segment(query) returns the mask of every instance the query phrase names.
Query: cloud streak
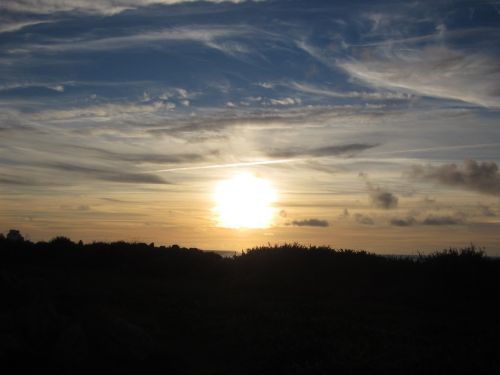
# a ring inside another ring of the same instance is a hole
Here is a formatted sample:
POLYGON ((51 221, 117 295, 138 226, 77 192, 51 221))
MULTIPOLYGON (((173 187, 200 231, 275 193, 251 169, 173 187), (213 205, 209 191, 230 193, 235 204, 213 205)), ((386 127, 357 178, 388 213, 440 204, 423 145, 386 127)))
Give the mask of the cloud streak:
POLYGON ((285 158, 292 157, 321 157, 345 155, 353 155, 358 153, 378 146, 378 144, 373 144, 353 143, 355 144, 335 145, 306 149, 296 148, 290 147, 291 149, 272 150, 266 153, 268 156, 273 157, 285 158))
POLYGON ((465 160, 462 166, 454 163, 437 166, 428 165, 426 166, 413 166, 410 172, 410 176, 416 180, 434 182, 445 186, 463 189, 496 196, 500 196, 500 175, 498 166, 495 162, 489 161, 480 162, 473 160, 465 160))
POLYGON ((89 39, 83 39, 63 41, 53 41, 49 43, 29 44, 23 46, 12 50, 14 52, 69 52, 73 51, 78 52, 82 51, 99 52, 104 52, 125 49, 131 49, 135 47, 145 48, 158 47, 161 43, 174 42, 196 42, 230 55, 235 55, 248 52, 249 51, 240 43, 234 41, 228 42, 225 41, 237 37, 244 37, 262 35, 268 35, 257 29, 243 25, 222 26, 218 25, 190 25, 164 29, 157 31, 148 31, 127 35, 89 39))
POLYGON ((408 217, 406 218, 394 218, 390 220, 390 223, 392 226, 405 227, 411 226, 416 224, 417 222, 415 218, 413 217, 408 217))
POLYGON ((366 100, 407 100, 411 98, 411 95, 405 93, 388 91, 375 91, 371 92, 359 91, 337 91, 327 88, 306 83, 293 82, 287 85, 287 86, 300 92, 319 96, 337 98, 363 99, 366 100))
POLYGON ((442 46, 432 46, 419 49, 413 48, 405 48, 389 50, 385 49, 379 54, 374 53, 361 60, 346 60, 337 62, 338 66, 355 79, 375 87, 433 97, 457 100, 486 107, 500 107, 500 63, 498 59, 482 53, 468 53, 442 46))
POLYGON ((141 173, 118 171, 110 168, 106 168, 91 166, 87 166, 62 162, 45 162, 43 163, 39 163, 39 166, 64 172, 77 174, 99 180, 122 183, 149 184, 167 184, 169 183, 162 178, 152 173, 141 173))
POLYGON ((188 171, 196 170, 211 169, 230 168, 234 168, 250 166, 282 164, 301 161, 298 159, 284 159, 280 160, 269 160, 246 162, 232 163, 216 164, 196 166, 181 167, 157 170, 149 172, 158 172, 156 173, 165 172, 188 171))
POLYGON ((15 32, 31 26, 34 26, 40 24, 52 23, 54 21, 46 20, 35 20, 15 21, 3 20, 0 18, 1 23, 0 28, 0 33, 6 33, 15 32))
MULTIPOLYGON (((91 0, 66 0, 62 1, 58 0, 5 0, 1 2, 0 8, 12 12, 34 13, 43 14, 58 12, 77 12, 107 15, 113 15, 131 9, 153 5, 169 5, 194 2, 199 0, 101 0, 97 1, 91 0)), ((247 0, 200 0, 209 3, 241 3, 247 0)))
POLYGON ((305 226, 314 227, 327 227, 329 226, 329 222, 327 220, 323 220, 314 218, 310 218, 312 219, 296 220, 292 221, 291 225, 301 227, 305 226))
POLYGON ((463 224, 462 220, 458 218, 450 216, 438 216, 430 215, 422 221, 423 226, 424 225, 433 226, 454 225, 458 225, 463 224))

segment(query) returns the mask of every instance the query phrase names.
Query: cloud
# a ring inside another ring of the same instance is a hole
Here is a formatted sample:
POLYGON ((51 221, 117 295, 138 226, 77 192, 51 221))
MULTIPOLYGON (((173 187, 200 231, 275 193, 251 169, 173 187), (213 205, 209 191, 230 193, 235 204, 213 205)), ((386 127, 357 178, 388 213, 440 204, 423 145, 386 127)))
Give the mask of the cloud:
POLYGON ((112 103, 92 106, 74 108, 44 111, 34 115, 33 117, 38 120, 67 120, 79 118, 100 117, 109 117, 133 114, 148 113, 167 110, 171 110, 175 107, 171 103, 160 101, 156 101, 148 104, 126 103, 122 104, 116 104, 112 103))
POLYGON ((39 184, 38 182, 30 178, 15 176, 10 175, 0 174, 0 185, 8 185, 29 186, 34 186, 39 184))
POLYGON ((48 86, 48 88, 58 92, 64 92, 65 89, 63 85, 55 85, 53 86, 48 86))
POLYGON ((301 226, 320 227, 328 227, 330 223, 326 220, 322 220, 314 218, 310 218, 312 219, 298 220, 292 221, 292 225, 303 227, 301 226))
POLYGON ((422 48, 409 48, 391 49, 386 47, 371 53, 361 60, 338 61, 337 65, 354 78, 375 87, 427 96, 458 100, 477 105, 488 107, 500 107, 500 61, 496 58, 484 54, 463 52, 443 46, 434 46, 422 48))
POLYGON ((348 154, 350 155, 378 146, 377 144, 372 144, 354 143, 356 144, 334 145, 321 147, 317 148, 305 149, 295 148, 288 150, 283 149, 281 150, 272 150, 266 153, 268 156, 273 157, 284 158, 304 156, 317 157, 335 156, 348 154))
POLYGON ((52 163, 46 163, 44 166, 66 172, 81 174, 95 179, 114 182, 127 183, 161 184, 167 184, 169 183, 153 173, 140 173, 116 171, 99 167, 91 167, 67 163, 54 162, 52 163))
POLYGON ((365 225, 374 225, 374 221, 371 217, 358 213, 357 212, 354 216, 355 221, 360 224, 365 225))
POLYGON ((393 226, 405 227, 415 225, 417 222, 415 218, 413 217, 409 217, 405 218, 394 218, 390 220, 390 224, 393 226))
POLYGON ((438 216, 430 215, 422 221, 423 226, 424 225, 434 226, 447 225, 458 225, 463 224, 463 220, 460 219, 455 217, 449 216, 438 216))
POLYGON ((398 204, 398 197, 392 193, 388 191, 382 189, 378 187, 375 187, 370 190, 370 195, 373 205, 378 208, 389 209, 396 208, 398 204))
POLYGON ((292 82, 287 86, 300 92, 320 96, 339 98, 348 98, 370 100, 407 100, 411 98, 410 94, 398 92, 386 91, 365 92, 361 91, 346 91, 344 92, 331 90, 331 89, 306 83, 292 82))
POLYGON ((479 208, 480 212, 481 215, 487 217, 493 217, 497 216, 495 212, 488 206, 479 204, 479 208))
POLYGON ((303 102, 299 98, 285 97, 286 98, 276 99, 270 99, 270 104, 273 105, 289 106, 292 105, 299 105, 303 102))
POLYGON ((13 83, 9 84, 4 84, 0 85, 0 91, 6 91, 18 89, 35 88, 43 88, 59 92, 64 92, 65 88, 64 85, 60 84, 40 83, 13 83))
MULTIPOLYGON (((235 108, 232 101, 229 108, 218 108, 203 112, 199 111, 196 115, 172 118, 163 116, 159 121, 147 130, 152 136, 167 135, 183 138, 199 138, 206 139, 206 133, 213 135, 218 134, 230 128, 249 127, 266 130, 279 129, 291 129, 332 126, 348 122, 366 122, 380 119, 385 116, 394 116, 394 110, 386 108, 382 109, 356 105, 340 106, 306 106, 281 108, 277 107, 272 109, 266 108, 235 108)), ((380 144, 363 144, 365 143, 329 146, 312 149, 303 148, 303 138, 300 147, 281 149, 271 149, 265 153, 270 156, 288 155, 292 156, 297 155, 321 154, 324 156, 354 153, 378 146, 380 144)))
POLYGON ((206 159, 203 155, 194 153, 172 154, 145 153, 121 152, 106 150, 99 148, 84 146, 72 145, 68 148, 83 150, 88 154, 92 153, 101 158, 105 158, 110 160, 119 161, 141 163, 145 163, 160 164, 164 163, 171 164, 177 164, 189 162, 202 161, 206 159))
MULTIPOLYGON (((200 1, 200 0, 101 0, 97 1, 93 0, 4 0, 0 5, 0 9, 4 9, 13 12, 35 13, 44 14, 58 12, 71 12, 94 13, 106 15, 111 15, 122 12, 129 9, 133 9, 146 6, 162 4, 167 5, 200 1)), ((221 3, 225 2, 232 3, 242 3, 246 0, 201 0, 202 1, 213 3, 221 3)))
POLYGON ((206 25, 200 26, 194 25, 168 28, 158 31, 148 31, 127 35, 109 37, 105 37, 94 39, 87 39, 53 42, 49 44, 27 44, 13 51, 26 52, 44 51, 53 52, 82 51, 105 51, 125 49, 130 49, 137 46, 142 48, 154 46, 156 49, 160 43, 165 42, 171 42, 188 41, 201 43, 207 47, 215 49, 232 56, 248 52, 242 45, 233 41, 232 42, 224 41, 224 39, 247 36, 255 37, 260 34, 270 36, 261 30, 245 25, 234 25, 230 27, 217 25, 206 25))
POLYGON ((446 164, 439 166, 413 166, 409 175, 417 180, 435 182, 447 186, 469 190, 496 196, 500 196, 500 174, 498 170, 498 166, 495 162, 489 161, 480 162, 473 160, 465 160, 463 165, 451 164, 446 164))
POLYGON ((268 89, 273 89, 275 86, 275 84, 271 82, 260 82, 258 83, 257 84, 257 85, 263 88, 268 89))
POLYGON ((91 207, 88 205, 83 204, 74 206, 75 205, 66 205, 64 204, 59 207, 64 210, 73 211, 86 212, 91 210, 91 207))
MULTIPOLYGON (((51 23, 54 21, 44 20, 33 20, 15 21, 11 20, 3 19, 0 18, 0 33, 6 33, 18 31, 30 26, 38 25, 39 24, 51 23)), ((1 4, 0 7, 1 9, 1 4)))

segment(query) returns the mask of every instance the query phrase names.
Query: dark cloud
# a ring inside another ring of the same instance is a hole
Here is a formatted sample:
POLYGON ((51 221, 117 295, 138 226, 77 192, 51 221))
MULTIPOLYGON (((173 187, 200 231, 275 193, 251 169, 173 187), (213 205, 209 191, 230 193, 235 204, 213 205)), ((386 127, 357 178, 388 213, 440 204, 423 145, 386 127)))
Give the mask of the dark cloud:
POLYGON ((379 187, 370 186, 370 195, 373 205, 378 208, 389 209, 396 208, 398 204, 398 197, 392 193, 388 191, 384 190, 379 187))
POLYGON ((331 156, 335 156, 349 154, 353 154, 378 146, 377 144, 369 144, 358 143, 354 144, 338 145, 327 146, 316 148, 309 149, 293 148, 285 150, 272 150, 266 153, 271 157, 282 158, 286 158, 303 156, 320 157, 331 156))
POLYGON ((92 208, 88 205, 83 204, 81 205, 74 206, 70 205, 61 205, 60 208, 65 210, 74 211, 78 211, 83 212, 92 210, 90 209, 92 208))
POLYGON ((498 171, 498 165, 494 162, 487 161, 483 162, 478 162, 474 160, 465 160, 463 165, 451 164, 446 164, 439 166, 413 166, 410 175, 417 180, 435 182, 444 185, 478 192, 491 195, 500 196, 500 174, 498 171))
POLYGON ((342 213, 339 215, 339 219, 346 219, 350 217, 350 214, 348 209, 346 208, 344 208, 342 213))
POLYGON ((370 198, 374 207, 386 209, 390 209, 398 207, 398 197, 392 193, 387 190, 375 185, 369 181, 367 174, 363 172, 359 172, 358 176, 365 180, 369 191, 370 198))
MULTIPOLYGON (((114 169, 95 166, 86 166, 63 162, 31 161, 33 162, 20 162, 15 165, 22 166, 46 168, 59 171, 83 175, 98 180, 126 183, 168 184, 170 183, 159 176, 152 173, 146 173, 123 171, 127 167, 117 167, 114 169)), ((43 186, 62 185, 61 180, 54 181, 47 178, 41 181, 26 177, 0 174, 0 184, 9 185, 32 186, 43 186)))
POLYGON ((106 201, 114 203, 132 204, 137 204, 142 202, 137 201, 125 200, 113 198, 106 197, 102 197, 99 199, 106 201))
POLYGON ((106 159, 139 163, 167 163, 172 164, 201 161, 206 160, 203 155, 193 153, 177 154, 168 154, 146 153, 131 153, 117 152, 91 147, 74 145, 72 148, 76 148, 88 151, 106 159))
POLYGON ((495 212, 488 206, 483 205, 479 205, 480 212, 482 216, 488 217, 492 217, 496 216, 495 212))
POLYGON ((298 220, 292 221, 292 225, 297 226, 302 226, 321 227, 327 227, 329 226, 329 222, 325 220, 316 219, 314 218, 310 218, 312 219, 298 220))
POLYGON ((31 186, 38 185, 37 181, 36 181, 32 179, 15 176, 7 175, 2 174, 1 176, 0 174, 0 184, 9 185, 31 186))
POLYGON ((67 172, 83 174, 100 180, 125 183, 137 183, 160 184, 166 184, 169 183, 160 177, 154 174, 148 173, 138 173, 117 171, 95 167, 90 167, 65 163, 51 163, 46 166, 59 170, 67 172))
POLYGON ((354 215, 354 217, 356 222, 363 225, 374 225, 374 221, 371 217, 367 216, 358 213, 354 215))
POLYGON ((438 216, 430 215, 422 221, 423 226, 424 225, 436 226, 443 225, 458 225, 463 224, 463 220, 459 218, 450 216, 438 216))
POLYGON ((118 154, 117 153, 118 157, 124 156, 121 160, 128 161, 137 162, 160 163, 180 163, 198 161, 203 161, 204 159, 203 155, 193 154, 182 154, 172 155, 150 154, 130 154, 126 155, 118 154))
POLYGON ((417 222, 415 218, 413 217, 409 217, 405 218, 394 218, 390 220, 390 224, 393 226, 405 227, 415 225, 417 222))
POLYGON ((168 119, 162 122, 168 126, 163 125, 146 130, 148 133, 154 136, 166 135, 183 137, 188 135, 190 136, 200 137, 200 133, 209 133, 213 135, 222 131, 228 128, 243 126, 263 126, 275 123, 280 123, 284 121, 295 123, 301 119, 305 120, 305 114, 294 112, 295 117, 290 117, 285 115, 263 112, 244 112, 235 115, 233 110, 232 113, 224 112, 213 115, 208 115, 201 117, 182 119, 178 119, 169 122, 168 119))

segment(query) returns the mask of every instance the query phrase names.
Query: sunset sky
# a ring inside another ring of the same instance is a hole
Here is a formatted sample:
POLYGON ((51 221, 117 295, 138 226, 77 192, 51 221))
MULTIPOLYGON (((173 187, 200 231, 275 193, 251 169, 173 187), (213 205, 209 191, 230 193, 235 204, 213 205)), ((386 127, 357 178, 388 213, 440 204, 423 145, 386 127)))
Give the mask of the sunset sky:
POLYGON ((489 254, 500 255, 500 1, 411 1, 221 0, 203 1, 173 0, 4 0, 0 2, 0 233, 16 227, 33 242, 63 235, 77 241, 142 241, 221 250, 239 250, 257 245, 292 242, 369 250, 384 253, 410 253, 471 244, 485 247, 489 254), (269 197, 269 222, 254 229, 223 224, 216 201, 233 193, 224 189, 236 179, 244 180, 230 204, 240 223, 247 223, 256 205, 251 196, 262 188, 269 197))

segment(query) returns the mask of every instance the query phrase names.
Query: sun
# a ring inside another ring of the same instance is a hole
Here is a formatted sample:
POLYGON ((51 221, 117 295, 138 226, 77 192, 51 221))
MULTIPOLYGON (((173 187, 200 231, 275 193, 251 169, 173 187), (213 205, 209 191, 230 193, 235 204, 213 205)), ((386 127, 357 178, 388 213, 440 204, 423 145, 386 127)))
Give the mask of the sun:
POLYGON ((275 210, 271 205, 277 200, 277 194, 270 181, 257 177, 251 173, 245 172, 237 174, 232 177, 217 184, 214 195, 214 199, 216 204, 214 210, 217 216, 219 226, 226 228, 268 228, 272 223, 275 210))

